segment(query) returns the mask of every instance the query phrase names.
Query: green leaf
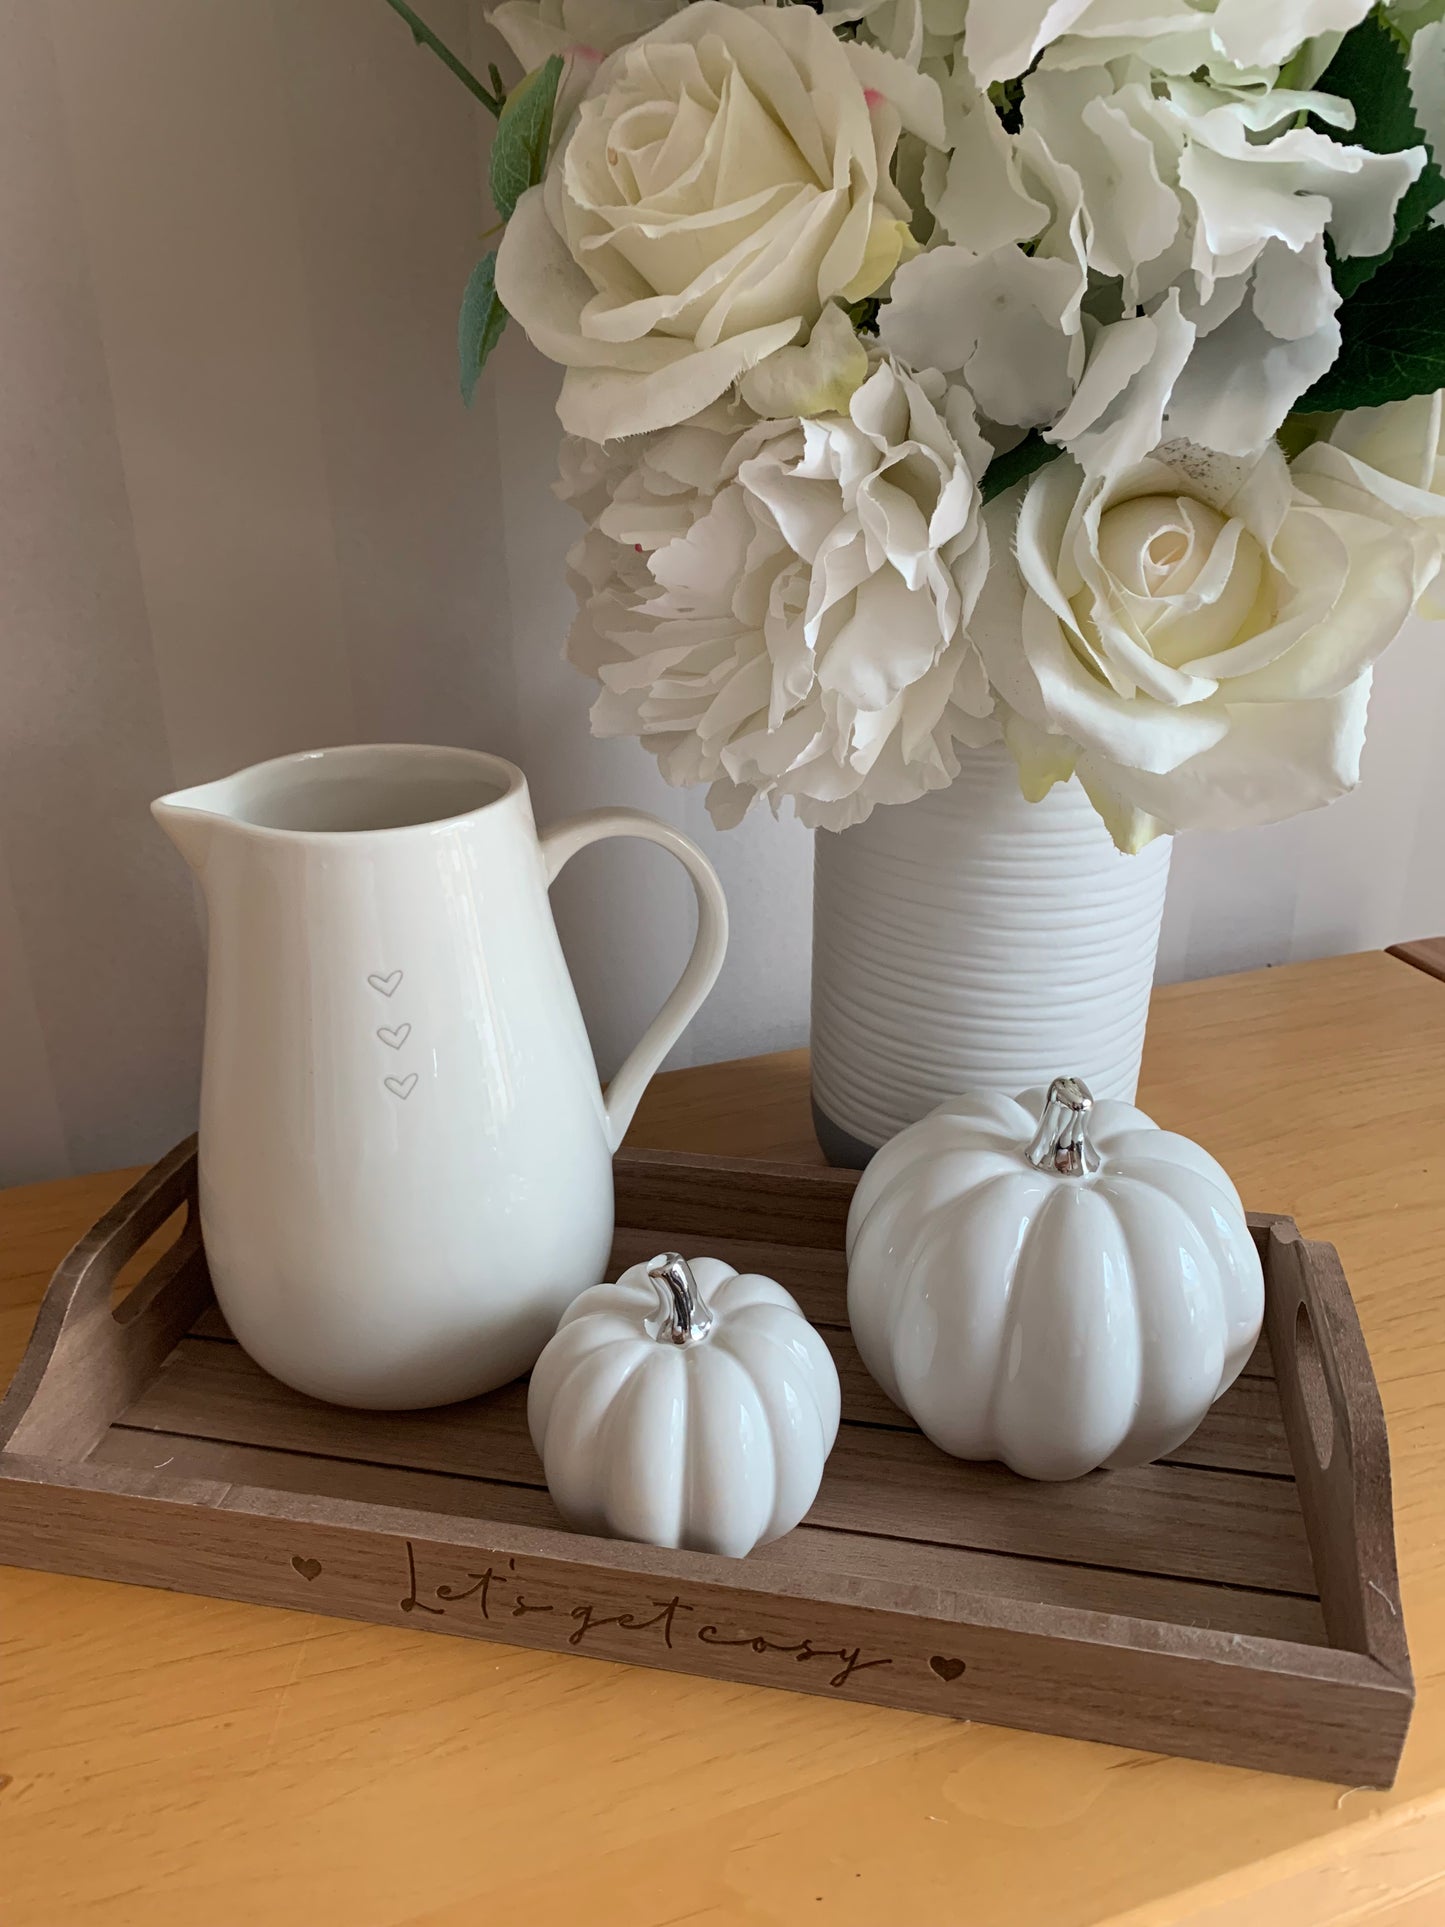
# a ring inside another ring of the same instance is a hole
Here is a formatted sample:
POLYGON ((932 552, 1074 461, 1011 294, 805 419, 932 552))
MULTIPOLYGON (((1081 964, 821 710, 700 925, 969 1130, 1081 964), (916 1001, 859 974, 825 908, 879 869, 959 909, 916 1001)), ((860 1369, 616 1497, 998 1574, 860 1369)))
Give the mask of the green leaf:
POLYGON ((1295 403, 1297 412, 1311 413, 1378 405, 1445 388, 1445 228, 1430 227, 1400 245, 1385 265, 1344 303, 1339 315, 1344 340, 1333 367, 1295 403))
POLYGON ((493 250, 480 261, 470 276, 463 296, 458 323, 458 348, 460 387, 464 403, 470 406, 482 368, 503 333, 508 316, 495 290, 496 254, 493 250))
POLYGON ((852 302, 845 301, 840 304, 857 332, 878 336, 878 319, 883 303, 880 297, 871 295, 852 302))
POLYGON ((541 66, 522 78, 508 95, 498 121, 491 152, 490 185, 494 205, 504 221, 509 219, 522 193, 542 179, 548 155, 557 91, 563 69, 563 57, 554 54, 541 66))
POLYGON ((1387 28, 1406 46, 1423 26, 1445 19, 1445 0, 1403 0, 1394 0, 1382 16, 1387 28))
MULTIPOLYGON (((1405 54, 1393 33, 1374 13, 1346 35, 1316 86, 1318 91, 1346 99, 1356 107, 1354 130, 1326 130, 1341 142, 1364 147, 1379 154, 1426 145, 1414 116, 1405 54)), ((1348 296, 1372 277, 1400 244, 1424 224, 1434 206, 1445 196, 1445 179, 1433 160, 1428 160, 1422 175, 1399 200, 1392 246, 1379 256, 1331 258, 1335 283, 1341 295, 1348 296)))
POLYGON ((1035 428, 1015 447, 993 458, 985 473, 982 484, 982 499, 986 503, 1031 475, 1062 453, 1061 448, 1044 440, 1039 431, 1035 428))

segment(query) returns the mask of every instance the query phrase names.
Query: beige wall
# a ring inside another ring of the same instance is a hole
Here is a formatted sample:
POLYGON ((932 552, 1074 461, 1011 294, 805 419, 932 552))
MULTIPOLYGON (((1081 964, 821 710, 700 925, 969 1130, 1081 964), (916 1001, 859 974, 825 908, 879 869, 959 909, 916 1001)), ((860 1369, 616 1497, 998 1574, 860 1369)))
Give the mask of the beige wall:
MULTIPOLYGON (((587 688, 559 659, 570 604, 559 566, 573 523, 548 494, 555 453, 551 373, 512 337, 468 415, 454 389, 455 304, 491 216, 478 186, 483 117, 378 0, 0 0, 0 732, 0 1183, 142 1159, 190 1127, 201 1008, 203 939, 192 891, 144 808, 154 794, 293 747, 359 738, 455 740, 497 748, 527 766, 543 818, 608 800, 658 809, 709 843, 731 893, 737 935, 722 985, 682 1048, 685 1062, 800 1042, 806 1025, 809 840, 762 817, 724 839, 711 835, 699 796, 667 792, 637 748, 586 736, 587 688)), ((1364 791, 1326 814, 1228 841, 1200 837, 1178 851, 1162 963, 1173 977, 1349 948, 1445 927, 1444 818, 1445 631, 1415 627, 1383 666, 1364 791)), ((690 933, 687 888, 657 852, 615 846, 573 867, 557 891, 559 916, 604 1069, 617 1061, 670 981, 690 933)), ((478 25, 462 0, 430 0, 433 24, 463 45, 478 25)))

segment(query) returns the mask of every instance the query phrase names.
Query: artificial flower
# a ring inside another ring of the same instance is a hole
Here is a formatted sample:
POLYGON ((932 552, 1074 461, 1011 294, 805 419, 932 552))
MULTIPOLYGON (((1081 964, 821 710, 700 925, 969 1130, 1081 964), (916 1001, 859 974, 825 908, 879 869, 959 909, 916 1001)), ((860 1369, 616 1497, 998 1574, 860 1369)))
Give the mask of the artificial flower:
POLYGON ((912 248, 908 207, 890 177, 890 160, 902 128, 932 142, 944 138, 937 84, 879 48, 841 40, 808 7, 738 9, 716 0, 699 0, 605 60, 542 184, 520 198, 500 248, 495 279, 500 299, 540 349, 567 369, 557 410, 567 431, 599 441, 674 425, 700 412, 765 357, 806 338, 831 298, 854 300, 877 292, 912 248))
MULTIPOLYGON (((505 0, 486 15, 526 73, 535 70, 554 54, 566 62, 556 101, 553 126, 561 131, 589 89, 602 60, 679 13, 692 0, 505 0)), ((840 11, 823 11, 820 16, 829 26, 851 22, 882 8, 920 8, 920 0, 857 0, 840 11)), ((768 0, 724 0, 725 4, 739 6, 766 4, 768 0)), ((964 0, 929 0, 930 7, 964 4, 964 0)))
MULTIPOLYGON (((1169 434, 1237 455, 1253 454, 1274 435, 1297 400, 1334 363, 1341 337, 1326 241, 1338 258, 1377 254, 1390 247, 1398 202, 1426 163, 1421 147, 1381 155, 1295 123, 1304 113, 1343 130, 1352 120, 1350 105, 1326 95, 1282 90, 1255 95, 1158 75, 1132 56, 1105 66, 1038 70, 1023 86, 1025 126, 1080 183, 1085 261, 1095 275, 1119 281, 1122 305, 1154 314, 1171 289, 1195 337, 1175 372, 1166 419, 1169 434)), ((1175 327, 1162 351, 1171 360, 1179 336, 1175 327)))
POLYGON ((1321 500, 1296 482, 1276 446, 1247 461, 1176 442, 1109 478, 1090 478, 1069 459, 1045 467, 1031 482, 1018 515, 1016 573, 996 567, 974 634, 1004 711, 1004 732, 1031 795, 1076 772, 1121 849, 1137 849, 1160 832, 1264 823, 1331 800, 1356 783, 1372 664, 1408 615, 1415 583, 1410 543, 1393 518, 1321 500))
POLYGON ((947 60, 963 33, 970 0, 871 0, 871 4, 854 8, 851 13, 840 10, 836 17, 862 19, 867 38, 914 65, 947 60))
POLYGON ((1272 80, 1280 67, 1310 41, 1348 31, 1370 13, 1372 0, 1240 0, 1001 0, 970 0, 963 47, 980 87, 1026 73, 1045 48, 1054 63, 1091 64, 1119 53, 1144 48, 1161 69, 1179 75, 1222 68, 1241 78, 1272 80))
POLYGON ((737 387, 742 402, 759 417, 813 416, 847 412, 852 396, 869 374, 869 357, 844 310, 835 303, 829 303, 804 345, 784 348, 771 355, 742 377, 737 387))
POLYGON ((677 13, 684 0, 505 0, 486 15, 525 71, 533 71, 554 54, 563 55, 581 47, 600 60, 677 13))
POLYGON ((997 739, 986 678, 966 630, 989 563, 977 482, 989 457, 966 395, 934 373, 913 376, 882 357, 842 412, 805 420, 755 420, 736 403, 720 404, 691 421, 608 449, 568 442, 561 491, 591 523, 568 560, 580 607, 568 647, 572 661, 603 684, 592 718, 596 734, 639 736, 672 784, 709 783, 709 809, 719 823, 736 822, 759 793, 777 809, 787 796, 809 825, 839 829, 866 816, 875 804, 907 801, 950 782, 958 771, 957 744, 997 739))
MULTIPOLYGON (((1445 619, 1445 390, 1373 407, 1356 409, 1342 416, 1328 441, 1309 446, 1296 460, 1293 473, 1308 487, 1322 493, 1325 484, 1357 490, 1399 517, 1416 532, 1418 557, 1416 589, 1421 614, 1445 619)), ((1332 493, 1331 499, 1348 500, 1332 493)))
POLYGON ((1054 420, 1069 402, 1086 360, 1081 306, 1088 287, 1082 188, 1076 171, 1058 162, 1038 136, 1027 128, 1011 142, 1006 164, 1011 193, 1007 217, 1011 226, 1031 225, 1029 253, 993 231, 994 246, 980 250, 984 218, 967 213, 968 191, 955 195, 948 181, 934 207, 963 234, 963 242, 940 242, 899 269, 879 324, 883 343, 905 362, 957 374, 972 392, 983 416, 993 423, 1025 428, 1054 420))
POLYGON ((1065 70, 1044 65, 1022 83, 1022 128, 1011 134, 957 59, 942 80, 949 152, 925 161, 922 192, 938 227, 932 248, 897 274, 880 325, 885 342, 905 359, 955 372, 971 387, 986 418, 1014 428, 1053 424, 1053 437, 1075 445, 1060 420, 1085 369, 1091 303, 1113 306, 1117 325, 1091 346, 1089 423, 1107 406, 1133 459, 1160 438, 1160 384, 1169 434, 1240 455, 1258 451, 1338 354, 1341 336, 1326 241, 1339 258, 1379 253, 1390 245, 1397 203, 1426 163, 1423 147, 1380 155, 1294 123, 1303 113, 1339 127, 1351 121, 1349 104, 1321 94, 1279 90, 1260 95, 1159 75, 1138 57, 1065 70), (1155 357, 1144 376, 1145 342, 1155 357))

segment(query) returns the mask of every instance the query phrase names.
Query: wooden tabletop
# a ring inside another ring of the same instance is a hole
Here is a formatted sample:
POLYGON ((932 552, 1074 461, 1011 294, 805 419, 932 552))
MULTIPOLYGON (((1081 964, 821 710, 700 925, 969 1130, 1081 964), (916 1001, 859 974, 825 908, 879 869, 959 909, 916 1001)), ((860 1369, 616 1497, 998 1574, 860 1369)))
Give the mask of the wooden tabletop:
MULTIPOLYGON (((0 1572, 0 1918, 6 1927, 544 1927, 826 1923, 826 1927, 1151 1927, 1164 1922, 1207 1927, 1440 1927, 1445 1909, 1445 984, 1399 957, 1369 954, 1173 987, 1156 994, 1140 1100, 1161 1122, 1197 1136, 1227 1164, 1250 1206, 1293 1213, 1307 1233, 1337 1243, 1358 1304, 1391 1427, 1401 1579, 1420 1699, 1394 1792, 1359 1791, 590 1661, 25 1571, 0 1572)), ((640 1110, 633 1143, 813 1161, 803 1052, 661 1077, 640 1110)), ((14 1368, 52 1265, 127 1182, 115 1173, 0 1193, 0 1379, 14 1368)))

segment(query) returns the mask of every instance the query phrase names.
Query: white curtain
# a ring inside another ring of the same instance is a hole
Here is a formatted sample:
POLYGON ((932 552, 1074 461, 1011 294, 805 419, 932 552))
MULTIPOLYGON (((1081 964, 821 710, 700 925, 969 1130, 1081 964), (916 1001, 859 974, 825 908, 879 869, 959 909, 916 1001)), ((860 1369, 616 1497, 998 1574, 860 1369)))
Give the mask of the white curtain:
MULTIPOLYGON (((525 766, 542 821, 603 802, 664 813, 707 845, 730 892, 735 936, 723 980, 674 1060, 687 1063, 799 1044, 806 1033, 811 843, 796 824, 757 816, 736 833, 714 835, 697 794, 668 791, 638 747, 588 737, 588 687, 560 658, 571 605, 561 566, 574 522, 549 494, 555 456, 552 375, 512 330, 467 413, 455 391, 457 299, 492 218, 482 185, 487 118, 379 0, 0 0, 0 873, 0 1183, 148 1159, 193 1123, 203 988, 203 935, 190 882, 145 809, 153 795, 293 748, 362 739, 457 741, 497 749, 525 766)), ((1414 625, 1381 667, 1364 790, 1326 813, 1241 837, 1188 839, 1177 852, 1161 971, 1178 977, 1366 946, 1445 928, 1444 779, 1445 630, 1414 625)), ((660 852, 613 844, 571 866, 554 899, 603 1072, 623 1055, 674 977, 691 934, 688 885, 660 852)), ((426 18, 481 63, 497 50, 465 0, 424 0, 426 18)))

